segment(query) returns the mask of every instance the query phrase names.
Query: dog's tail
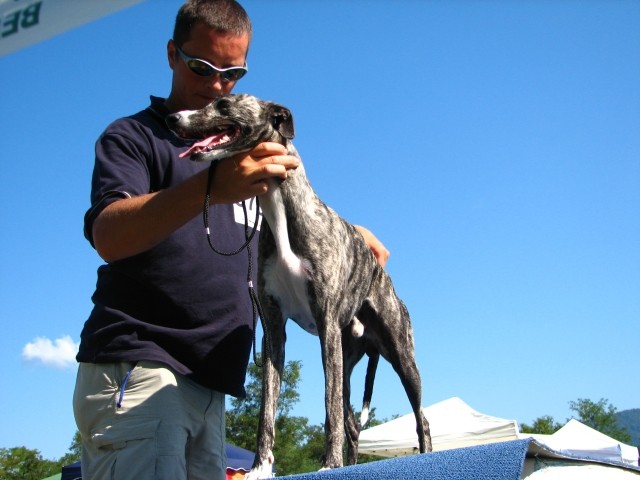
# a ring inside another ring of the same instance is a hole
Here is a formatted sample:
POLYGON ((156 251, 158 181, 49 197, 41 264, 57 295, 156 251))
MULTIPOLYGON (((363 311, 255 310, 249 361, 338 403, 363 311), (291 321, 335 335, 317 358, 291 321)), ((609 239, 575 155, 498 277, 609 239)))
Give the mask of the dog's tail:
POLYGON ((368 362, 365 381, 365 385, 363 399, 363 405, 360 417, 360 424, 361 428, 365 426, 369 419, 370 405, 372 396, 375 377, 380 355, 376 350, 375 352, 367 352, 368 357, 368 362))

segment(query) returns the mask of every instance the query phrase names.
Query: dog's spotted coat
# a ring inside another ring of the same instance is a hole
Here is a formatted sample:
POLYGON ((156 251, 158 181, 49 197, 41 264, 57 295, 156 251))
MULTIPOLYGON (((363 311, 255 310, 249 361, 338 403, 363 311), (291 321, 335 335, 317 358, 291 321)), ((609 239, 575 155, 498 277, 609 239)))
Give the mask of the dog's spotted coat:
MULTIPOLYGON (((322 468, 337 468, 343 464, 342 451, 346 423, 349 463, 355 463, 359 430, 354 418, 349 397, 350 374, 355 365, 367 352, 375 364, 380 354, 390 362, 399 375, 416 415, 420 452, 431 451, 431 442, 428 423, 421 410, 421 381, 415 360, 413 332, 408 311, 396 294, 390 278, 378 263, 358 231, 318 198, 309 183, 302 165, 288 172, 287 180, 269 179, 269 192, 260 198, 264 219, 259 242, 258 291, 264 312, 263 387, 256 459, 252 471, 246 476, 247 480, 270 477, 274 457, 276 405, 280 390, 280 379, 284 367, 285 323, 289 317, 307 331, 319 336, 325 373, 326 437, 322 468)), ((172 130, 184 138, 201 139, 188 153, 195 161, 213 161, 247 151, 262 141, 274 141, 284 144, 291 155, 299 156, 293 145, 293 120, 289 109, 248 95, 224 95, 201 110, 180 112, 168 117, 167 121, 172 130)))

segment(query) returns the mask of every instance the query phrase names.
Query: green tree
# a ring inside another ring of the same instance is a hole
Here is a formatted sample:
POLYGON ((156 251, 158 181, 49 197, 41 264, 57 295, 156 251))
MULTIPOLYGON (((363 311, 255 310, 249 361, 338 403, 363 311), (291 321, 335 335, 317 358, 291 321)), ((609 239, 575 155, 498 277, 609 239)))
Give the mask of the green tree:
POLYGON ((601 398, 598 402, 594 402, 588 399, 581 399, 569 402, 570 409, 575 412, 578 416, 577 420, 588 426, 605 434, 623 443, 631 443, 631 437, 625 429, 619 427, 616 407, 609 403, 607 399, 601 398))
MULTIPOLYGON (((276 427, 276 440, 274 450, 275 466, 278 476, 315 471, 320 468, 325 445, 324 425, 310 425, 306 417, 291 416, 292 408, 299 400, 298 386, 300 378, 301 362, 292 360, 285 365, 277 408, 276 427)), ((243 399, 231 399, 231 408, 226 411, 226 434, 228 442, 251 451, 256 449, 261 396, 262 369, 252 362, 248 368, 247 397, 243 399)), ((375 418, 375 407, 370 412, 367 428, 386 422, 375 418)), ((379 456, 359 455, 358 464, 382 459, 379 456)), ((256 362, 260 365, 261 359, 259 355, 256 362)), ((360 412, 356 412, 356 417, 360 418, 360 412)))
MULTIPOLYGON (((300 378, 301 361, 289 361, 285 366, 282 380, 280 397, 278 401, 276 423, 276 443, 274 449, 274 455, 276 459, 276 468, 279 476, 295 473, 301 473, 320 469, 320 458, 313 458, 316 452, 312 446, 315 442, 318 432, 317 428, 309 426, 307 418, 291 416, 292 407, 299 401, 299 394, 297 390, 300 378), (313 440, 312 444, 308 443, 313 440)), ((226 411, 226 431, 227 439, 230 443, 252 451, 256 449, 261 396, 262 369, 252 362, 248 369, 247 397, 243 399, 231 399, 232 408, 226 411)), ((257 362, 262 361, 258 355, 257 362)))
POLYGON ((306 426, 305 433, 306 440, 305 444, 301 447, 300 452, 301 457, 305 459, 305 472, 318 470, 321 466, 321 460, 324 453, 325 442, 324 425, 320 424, 316 425, 306 426))
POLYGON ((558 430, 563 425, 556 423, 552 416, 547 415, 535 419, 532 425, 529 425, 525 423, 520 424, 520 428, 521 432, 525 433, 542 434, 552 434, 558 430))
MULTIPOLYGON (((626 443, 631 443, 631 436, 625 429, 619 427, 617 411, 616 407, 609 403, 607 399, 602 398, 597 402, 587 399, 580 399, 569 402, 570 409, 577 414, 577 420, 584 424, 621 442, 626 443)), ((562 427, 562 424, 556 423, 553 417, 547 415, 534 420, 532 425, 521 423, 520 428, 523 433, 548 434, 552 434, 562 427)))
MULTIPOLYGON (((390 419, 380 419, 376 418, 376 409, 374 406, 369 412, 368 418, 367 422, 364 427, 366 429, 385 423, 398 417, 400 415, 395 415, 390 419)), ((369 463, 375 461, 379 461, 384 459, 384 457, 374 455, 366 454, 358 454, 357 461, 358 464, 369 463)), ((356 419, 360 419, 361 415, 361 411, 354 411, 355 413, 356 419)), ((346 453, 346 446, 345 448, 345 455, 346 453)))
POLYGON ((0 448, 0 480, 38 480, 55 474, 60 472, 60 466, 58 462, 44 459, 38 450, 27 449, 25 446, 9 448, 0 448))
POLYGON ((72 464, 78 461, 80 461, 82 448, 81 442, 81 438, 80 431, 76 430, 71 444, 67 453, 57 461, 60 467, 72 464))

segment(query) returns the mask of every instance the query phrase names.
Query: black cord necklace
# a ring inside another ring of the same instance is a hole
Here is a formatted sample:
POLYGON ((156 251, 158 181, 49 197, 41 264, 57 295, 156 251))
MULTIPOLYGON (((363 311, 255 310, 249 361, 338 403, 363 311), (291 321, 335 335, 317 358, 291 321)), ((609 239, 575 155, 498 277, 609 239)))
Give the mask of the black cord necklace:
POLYGON ((214 246, 209 225, 209 213, 211 192, 215 173, 218 162, 213 161, 209 166, 207 184, 203 209, 203 221, 209 246, 216 253, 223 256, 234 256, 246 249, 248 256, 248 265, 247 280, 248 290, 252 303, 253 332, 252 337, 252 348, 255 365, 262 366, 257 363, 256 348, 256 340, 257 314, 262 320, 264 317, 261 306, 253 284, 253 254, 250 244, 254 237, 257 230, 259 219, 259 199, 255 196, 256 204, 256 214, 252 229, 249 228, 248 212, 245 200, 242 203, 244 218, 244 227, 245 243, 236 250, 229 252, 221 251, 214 246))

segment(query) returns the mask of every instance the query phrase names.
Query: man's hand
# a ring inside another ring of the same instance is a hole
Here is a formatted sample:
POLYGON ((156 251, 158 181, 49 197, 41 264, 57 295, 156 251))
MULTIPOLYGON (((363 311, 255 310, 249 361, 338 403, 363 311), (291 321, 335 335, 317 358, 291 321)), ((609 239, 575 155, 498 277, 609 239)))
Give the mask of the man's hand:
POLYGON ((268 185, 267 180, 271 178, 278 178, 285 179, 287 175, 287 170, 297 168, 300 162, 298 158, 287 154, 286 148, 279 143, 265 142, 258 145, 249 152, 238 155, 220 161, 217 167, 213 186, 211 192, 212 200, 216 203, 233 203, 264 194, 268 191, 268 185))
POLYGON ((354 225, 354 226, 361 234, 363 236, 366 243, 371 250, 380 265, 384 267, 390 255, 390 253, 382 243, 374 236, 372 232, 362 226, 354 225))

